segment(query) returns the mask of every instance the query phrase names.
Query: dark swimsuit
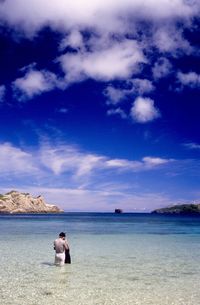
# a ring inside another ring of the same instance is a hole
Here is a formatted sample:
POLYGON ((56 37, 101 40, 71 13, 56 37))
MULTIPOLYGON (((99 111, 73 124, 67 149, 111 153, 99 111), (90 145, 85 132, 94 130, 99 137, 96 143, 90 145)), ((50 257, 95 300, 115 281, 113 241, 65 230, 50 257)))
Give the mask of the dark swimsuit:
POLYGON ((65 264, 71 264, 71 258, 69 249, 67 250, 65 250, 65 264))

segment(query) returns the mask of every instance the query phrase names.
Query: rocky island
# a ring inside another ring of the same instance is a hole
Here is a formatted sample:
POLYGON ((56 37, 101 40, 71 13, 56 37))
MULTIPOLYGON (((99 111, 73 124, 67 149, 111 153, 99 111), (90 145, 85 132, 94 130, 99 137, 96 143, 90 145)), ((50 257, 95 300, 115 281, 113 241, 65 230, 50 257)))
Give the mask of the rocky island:
POLYGON ((153 211, 152 210, 152 214, 156 214, 173 215, 199 215, 200 217, 200 204, 179 204, 181 205, 176 205, 164 208, 157 209, 153 211))
POLYGON ((54 205, 48 204, 47 204, 42 196, 39 196, 35 198, 28 193, 21 193, 17 191, 11 191, 3 195, 1 193, 0 196, 0 214, 9 214, 30 213, 61 213, 64 211, 54 205))
POLYGON ((115 209, 115 213, 117 214, 121 214, 123 212, 122 209, 115 209))

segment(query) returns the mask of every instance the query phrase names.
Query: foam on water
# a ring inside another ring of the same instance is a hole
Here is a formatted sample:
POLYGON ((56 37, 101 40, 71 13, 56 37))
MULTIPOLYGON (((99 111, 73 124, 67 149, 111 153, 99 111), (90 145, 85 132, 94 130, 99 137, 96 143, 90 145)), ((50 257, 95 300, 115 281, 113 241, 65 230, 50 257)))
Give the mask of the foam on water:
MULTIPOLYGON (((59 218, 18 218, 0 218, 0 225, 1 232, 0 241, 0 250, 1 270, 0 277, 1 285, 0 290, 1 304, 24 305, 53 304, 60 305, 64 304, 79 305, 128 305, 132 304, 153 305, 200 305, 200 225, 199 221, 188 220, 191 229, 183 229, 183 223, 179 221, 172 225, 173 221, 148 217, 135 221, 131 218, 126 219, 122 216, 108 220, 101 220, 94 215, 87 220, 83 217, 59 218), (62 268, 53 266, 54 254, 52 243, 61 228, 69 232, 72 260, 72 264, 62 268)), ((188 228, 186 223, 184 221, 184 228, 188 228)))

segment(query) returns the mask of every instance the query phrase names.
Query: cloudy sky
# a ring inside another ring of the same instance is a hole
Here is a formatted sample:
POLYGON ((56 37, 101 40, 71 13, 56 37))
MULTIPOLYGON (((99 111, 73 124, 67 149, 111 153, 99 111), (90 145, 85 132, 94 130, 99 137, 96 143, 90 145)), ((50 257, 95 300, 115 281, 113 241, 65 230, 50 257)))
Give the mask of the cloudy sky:
POLYGON ((125 211, 150 211, 155 208, 182 202, 200 201, 200 139, 199 132, 200 102, 199 98, 200 86, 200 2, 196 0, 59 0, 0 0, 0 179, 0 191, 3 193, 11 189, 29 192, 35 195, 42 194, 48 202, 58 204, 67 211, 112 211, 116 208, 121 208, 125 211))

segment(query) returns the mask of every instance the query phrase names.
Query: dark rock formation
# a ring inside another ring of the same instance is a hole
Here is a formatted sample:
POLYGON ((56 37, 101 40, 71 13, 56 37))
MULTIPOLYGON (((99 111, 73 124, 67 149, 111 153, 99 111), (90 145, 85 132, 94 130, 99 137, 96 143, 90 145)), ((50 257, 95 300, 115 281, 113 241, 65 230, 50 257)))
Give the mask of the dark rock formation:
POLYGON ((169 207, 158 209, 157 209, 151 212, 154 214, 158 214, 175 215, 200 215, 200 204, 180 204, 182 205, 177 205, 169 207))
POLYGON ((122 209, 115 209, 115 213, 120 214, 123 212, 122 209))

